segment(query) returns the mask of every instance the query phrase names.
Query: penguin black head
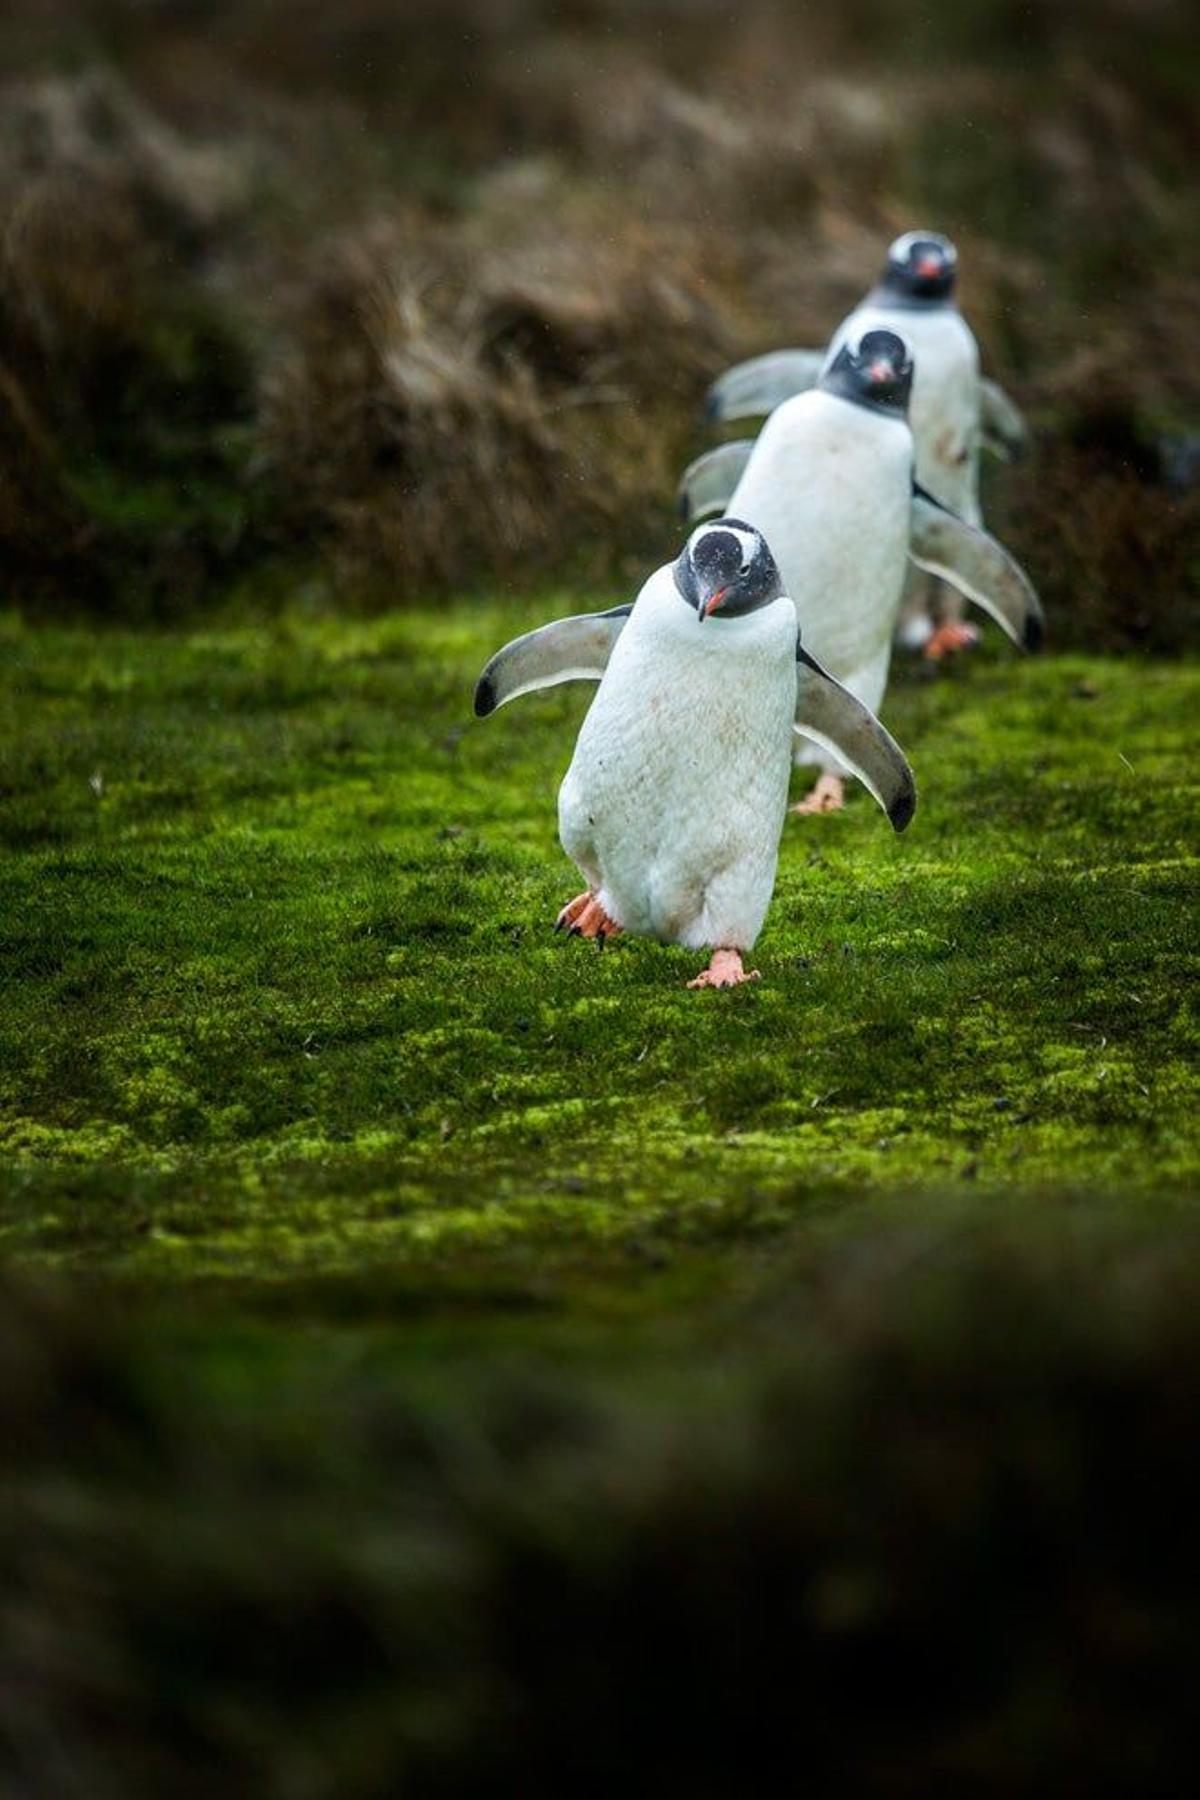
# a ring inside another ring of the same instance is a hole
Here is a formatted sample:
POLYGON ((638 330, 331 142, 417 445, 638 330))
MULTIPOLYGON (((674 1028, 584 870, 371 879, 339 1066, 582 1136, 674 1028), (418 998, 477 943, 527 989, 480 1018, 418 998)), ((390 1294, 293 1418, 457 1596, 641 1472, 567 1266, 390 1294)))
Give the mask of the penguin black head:
POLYGON ((846 339, 818 384, 822 389, 844 399, 902 418, 906 416, 913 376, 912 354, 905 340, 890 330, 870 330, 857 339, 846 339))
POLYGON ((755 528, 738 519, 724 518, 704 523, 692 533, 674 565, 674 582, 683 599, 694 608, 699 619, 742 617, 771 603, 784 592, 780 573, 764 538, 755 528))
POLYGON ((911 231, 897 238, 889 248, 882 286, 887 295, 902 298, 910 303, 945 303, 953 293, 957 270, 957 252, 952 242, 941 234, 925 231, 911 231))

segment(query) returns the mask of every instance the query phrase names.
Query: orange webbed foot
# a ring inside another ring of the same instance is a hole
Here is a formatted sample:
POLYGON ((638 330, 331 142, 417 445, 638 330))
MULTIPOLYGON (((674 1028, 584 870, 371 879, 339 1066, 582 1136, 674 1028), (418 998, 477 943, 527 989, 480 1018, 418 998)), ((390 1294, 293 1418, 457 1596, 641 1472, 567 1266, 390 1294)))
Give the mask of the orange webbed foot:
POLYGON ((748 981, 760 979, 760 973, 757 969, 748 970, 744 968, 740 952, 732 949, 717 949, 713 953, 709 967, 687 984, 689 989, 713 988, 728 989, 748 981))
POLYGON ((973 647, 980 641, 980 631, 974 626, 963 621, 944 622, 934 630, 925 645, 923 653, 924 657, 935 662, 973 647))
POLYGON ((841 777, 830 773, 823 773, 807 796, 790 809, 792 814, 803 816, 832 812, 843 809, 845 802, 844 783, 841 777))
POLYGON ((569 935, 576 935, 595 940, 600 943, 620 932, 621 926, 608 915, 590 890, 578 896, 562 909, 555 923, 555 930, 566 930, 569 935))

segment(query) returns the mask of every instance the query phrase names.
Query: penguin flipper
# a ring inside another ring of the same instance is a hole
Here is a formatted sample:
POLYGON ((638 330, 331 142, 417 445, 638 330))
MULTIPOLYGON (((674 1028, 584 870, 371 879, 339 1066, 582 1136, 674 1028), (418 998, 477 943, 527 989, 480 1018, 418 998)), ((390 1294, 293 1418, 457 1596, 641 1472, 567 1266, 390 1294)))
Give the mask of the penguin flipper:
POLYGON ((548 624, 509 642, 488 661, 477 683, 473 702, 476 717, 487 717, 501 705, 529 692, 574 680, 599 680, 605 672, 613 647, 634 607, 632 602, 605 612, 574 616, 548 624))
POLYGON ((944 579, 995 620, 1016 645, 1032 652, 1040 648, 1044 629, 1043 615, 1038 595, 1022 568, 989 533, 964 521, 918 487, 914 489, 909 556, 917 566, 944 579))
POLYGON ((797 696, 794 730, 837 754, 879 803, 897 832, 902 832, 910 822, 916 807, 916 790, 912 771, 902 751, 874 714, 815 661, 797 642, 797 696))
POLYGON ((983 445, 1004 461, 1014 461, 1020 458, 1027 449, 1030 435, 1028 425, 1017 406, 1000 386, 990 379, 982 378, 980 384, 981 412, 981 433, 983 445))
POLYGON ((699 457, 688 466, 681 479, 678 494, 679 515, 690 525, 708 516, 719 516, 724 512, 748 462, 754 446, 753 439, 740 439, 725 443, 699 457))
POLYGON ((825 357, 824 350, 788 349, 766 353, 733 366, 717 379, 708 390, 705 413, 710 420, 730 420, 765 416, 785 400, 816 385, 825 357))

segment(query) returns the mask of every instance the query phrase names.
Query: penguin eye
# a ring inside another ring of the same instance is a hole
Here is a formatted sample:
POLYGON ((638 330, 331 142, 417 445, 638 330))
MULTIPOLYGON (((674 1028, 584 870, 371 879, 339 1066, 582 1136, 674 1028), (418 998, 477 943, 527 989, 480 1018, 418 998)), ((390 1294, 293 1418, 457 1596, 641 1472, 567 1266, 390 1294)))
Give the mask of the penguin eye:
POLYGON ((744 561, 739 568, 739 576, 744 577, 749 574, 752 564, 748 561, 744 561))

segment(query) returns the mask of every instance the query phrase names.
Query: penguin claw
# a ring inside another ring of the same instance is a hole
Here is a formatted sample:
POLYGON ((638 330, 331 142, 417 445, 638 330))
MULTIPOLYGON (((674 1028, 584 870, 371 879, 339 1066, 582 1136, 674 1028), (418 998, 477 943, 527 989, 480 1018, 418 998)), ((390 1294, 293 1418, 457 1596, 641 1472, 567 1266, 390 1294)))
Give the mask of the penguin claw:
POLYGON ((924 646, 923 654, 926 659, 937 662, 945 657, 973 647, 980 641, 980 631, 974 626, 962 621, 946 621, 935 629, 924 646))
POLYGON ((566 929, 569 936, 577 936, 596 940, 598 947, 602 947, 605 940, 618 934, 621 929, 620 925, 609 916, 592 893, 588 891, 577 897, 561 910, 555 925, 556 930, 566 929))
POLYGON ((593 899, 591 891, 587 890, 564 906, 557 916, 554 926, 556 932, 567 930, 570 936, 576 934, 575 922, 593 899))

